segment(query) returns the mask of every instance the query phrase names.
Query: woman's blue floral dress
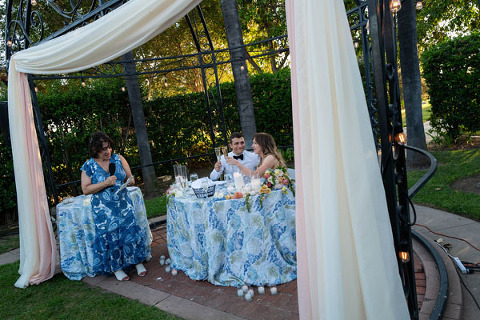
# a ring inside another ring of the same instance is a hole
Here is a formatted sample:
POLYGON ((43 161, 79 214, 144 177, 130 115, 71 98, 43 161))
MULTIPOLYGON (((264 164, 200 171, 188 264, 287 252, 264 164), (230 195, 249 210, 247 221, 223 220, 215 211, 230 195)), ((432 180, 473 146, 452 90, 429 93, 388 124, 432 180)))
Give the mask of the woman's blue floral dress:
MULTIPOLYGON (((117 179, 115 186, 106 188, 92 195, 91 202, 95 225, 95 233, 93 270, 95 274, 110 274, 120 269, 142 262, 147 258, 145 250, 145 244, 146 240, 137 223, 133 207, 132 201, 128 195, 126 187, 116 195, 114 194, 119 188, 125 180, 126 176, 120 157, 116 154, 112 154, 110 162, 115 163, 116 170, 115 175, 117 179)), ((106 171, 92 158, 85 162, 81 169, 92 179, 92 185, 104 181, 111 175, 106 171)))

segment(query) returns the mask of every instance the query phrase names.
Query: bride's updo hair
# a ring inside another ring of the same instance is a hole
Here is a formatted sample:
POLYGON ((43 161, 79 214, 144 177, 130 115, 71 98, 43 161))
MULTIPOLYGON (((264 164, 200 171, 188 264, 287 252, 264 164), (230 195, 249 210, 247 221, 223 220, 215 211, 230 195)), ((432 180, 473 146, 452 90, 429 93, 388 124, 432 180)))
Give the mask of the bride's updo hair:
POLYGON ((258 133, 256 133, 253 138, 254 138, 255 142, 260 146, 264 155, 265 156, 269 155, 273 155, 278 161, 279 163, 278 167, 285 167, 286 165, 284 160, 281 154, 278 149, 277 150, 276 144, 273 138, 270 134, 262 132, 258 133))

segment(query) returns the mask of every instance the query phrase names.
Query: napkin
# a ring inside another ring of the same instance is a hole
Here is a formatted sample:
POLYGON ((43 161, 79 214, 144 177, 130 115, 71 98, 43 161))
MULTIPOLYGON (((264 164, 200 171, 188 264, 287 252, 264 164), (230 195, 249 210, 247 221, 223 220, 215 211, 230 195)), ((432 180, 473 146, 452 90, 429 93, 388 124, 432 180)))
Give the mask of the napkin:
POLYGON ((215 184, 214 181, 213 181, 208 178, 201 178, 196 180, 192 183, 191 187, 195 189, 199 189, 202 188, 202 181, 203 179, 207 179, 208 185, 211 186, 215 184))

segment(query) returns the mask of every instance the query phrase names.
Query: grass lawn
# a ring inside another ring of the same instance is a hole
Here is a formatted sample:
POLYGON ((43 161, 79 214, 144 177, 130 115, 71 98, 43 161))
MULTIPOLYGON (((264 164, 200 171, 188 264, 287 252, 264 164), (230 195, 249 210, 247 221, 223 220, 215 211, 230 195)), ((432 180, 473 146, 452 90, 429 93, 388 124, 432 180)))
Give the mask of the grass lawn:
POLYGON ((14 234, 16 235, 12 235, 3 237, 0 238, 0 254, 3 253, 10 251, 19 247, 19 236, 18 234, 14 234))
POLYGON ((0 299, 0 319, 66 319, 71 320, 82 319, 180 319, 158 309, 96 288, 90 287, 82 282, 69 280, 62 275, 57 275, 52 279, 37 286, 31 286, 21 290, 13 286, 18 277, 19 262, 11 264, 0 266, 0 292, 2 292, 2 299, 0 299))
POLYGON ((148 219, 159 216, 166 215, 167 210, 166 207, 166 195, 162 195, 152 199, 145 199, 145 205, 148 219))
MULTIPOLYGON (((473 150, 464 150, 431 152, 438 162, 438 166, 437 171, 430 181, 421 189, 413 199, 415 203, 426 205, 478 220, 480 220, 480 195, 475 193, 470 193, 453 190, 450 186, 455 180, 480 174, 480 148, 473 150)), ((418 171, 409 171, 407 174, 410 188, 427 170, 420 170, 418 171)))
MULTIPOLYGON (((431 105, 428 103, 424 103, 426 104, 422 104, 422 118, 424 122, 429 121, 431 112, 431 105)), ((405 109, 402 109, 402 126, 405 127, 406 127, 406 122, 405 109)))

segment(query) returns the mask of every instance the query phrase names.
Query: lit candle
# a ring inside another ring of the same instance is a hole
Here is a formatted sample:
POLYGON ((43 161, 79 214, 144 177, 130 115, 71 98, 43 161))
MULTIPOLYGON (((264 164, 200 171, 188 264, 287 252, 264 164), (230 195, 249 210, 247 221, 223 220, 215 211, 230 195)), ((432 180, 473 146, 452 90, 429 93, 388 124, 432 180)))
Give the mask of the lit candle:
POLYGON ((166 266, 165 271, 167 273, 169 273, 171 269, 170 266, 166 266))
POLYGON ((251 293, 246 293, 245 296, 245 300, 247 301, 251 301, 252 299, 251 295, 249 294, 251 293))
POLYGON ((248 295, 249 293, 252 298, 254 297, 254 290, 253 289, 249 289, 248 291, 248 295))
POLYGON ((243 292, 246 293, 247 293, 248 289, 248 286, 247 285, 243 285, 242 288, 243 292))
POLYGON ((172 271, 172 276, 176 276, 177 275, 177 271, 178 270, 174 269, 172 271))
POLYGON ((277 288, 275 287, 270 287, 270 291, 272 295, 276 295, 277 293, 277 288))
POLYGON ((169 257, 167 260, 166 258, 165 264, 167 264, 167 265, 171 263, 171 259, 169 257))
POLYGON ((265 290, 263 286, 259 286, 261 287, 258 287, 258 293, 263 295, 265 292, 265 290))
POLYGON ((261 185, 260 179, 256 178, 252 179, 251 182, 252 190, 257 193, 260 191, 260 186, 261 188, 260 183, 261 185))
POLYGON ((244 184, 244 180, 242 174, 238 172, 235 172, 233 173, 234 179, 235 188, 237 192, 242 192, 244 184))
POLYGON ((241 297, 245 294, 244 293, 242 289, 238 289, 237 292, 237 296, 241 297))
POLYGON ((160 259, 160 261, 159 262, 161 266, 163 266, 165 262, 165 260, 164 259, 160 259))

